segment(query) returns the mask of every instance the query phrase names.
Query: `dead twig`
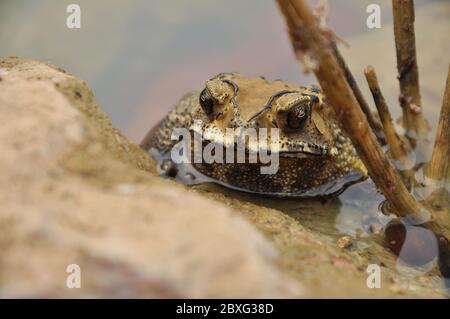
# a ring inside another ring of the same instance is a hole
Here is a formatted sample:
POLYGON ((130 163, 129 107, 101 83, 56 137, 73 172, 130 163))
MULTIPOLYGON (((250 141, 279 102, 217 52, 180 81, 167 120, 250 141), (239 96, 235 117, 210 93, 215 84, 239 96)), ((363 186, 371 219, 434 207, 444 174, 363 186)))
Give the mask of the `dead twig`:
MULTIPOLYGON (((430 219, 430 214, 422 205, 418 203, 408 191, 396 170, 386 157, 367 121, 340 66, 333 53, 332 42, 324 36, 317 24, 317 20, 303 0, 277 0, 283 14, 285 15, 296 55, 300 59, 313 61, 314 71, 328 100, 338 116, 345 130, 349 135, 357 150, 358 154, 367 168, 370 176, 375 183, 382 191, 395 213, 402 217, 410 217, 420 224, 430 219)), ((439 231, 440 227, 434 223, 429 227, 439 231)))
POLYGON ((431 160, 427 168, 427 176, 436 181, 444 182, 450 180, 450 66, 449 66, 445 90, 444 93, 443 102, 437 129, 436 138, 431 160))
POLYGON ((372 66, 368 66, 364 72, 377 109, 379 115, 382 123, 387 143, 389 146, 389 151, 392 158, 404 167, 408 164, 407 151, 404 144, 400 139, 395 130, 390 112, 380 88, 375 70, 372 66))
POLYGON ((397 60, 398 77, 400 85, 400 103, 403 113, 403 121, 408 137, 413 139, 425 137, 429 129, 428 123, 423 116, 419 84, 419 80, 416 51, 414 23, 415 18, 414 9, 414 0, 392 0, 394 24, 394 31, 396 48, 397 60))

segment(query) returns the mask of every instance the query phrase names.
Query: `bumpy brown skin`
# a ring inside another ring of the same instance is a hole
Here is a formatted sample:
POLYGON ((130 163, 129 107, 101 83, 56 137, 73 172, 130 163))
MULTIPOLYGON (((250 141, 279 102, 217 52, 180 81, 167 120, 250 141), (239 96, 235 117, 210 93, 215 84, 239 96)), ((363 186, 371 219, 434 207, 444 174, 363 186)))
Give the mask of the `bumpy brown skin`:
MULTIPOLYGON (((196 170, 223 185, 245 191, 275 196, 295 196, 299 197, 325 195, 339 192, 348 185, 366 177, 366 170, 356 153, 349 139, 340 128, 332 108, 328 107, 323 96, 318 88, 313 86, 303 87, 281 81, 268 82, 263 78, 248 78, 235 73, 218 75, 205 83, 209 93, 216 102, 208 115, 200 104, 198 91, 185 95, 160 124, 150 132, 141 145, 148 150, 152 148, 161 153, 169 152, 178 141, 171 140, 172 130, 177 127, 190 128, 192 133, 194 120, 201 120, 203 136, 210 142, 222 143, 226 128, 280 128, 279 157, 279 170, 274 174, 261 174, 260 167, 269 164, 253 163, 204 163, 193 164, 196 170), (305 100, 309 107, 309 114, 303 120, 301 127, 294 130, 289 128, 286 115, 300 100, 305 100), (274 95, 272 102, 267 108, 268 103, 274 95), (281 92, 289 92, 276 96, 281 92)), ((257 147, 249 142, 246 146, 247 150, 257 147)))

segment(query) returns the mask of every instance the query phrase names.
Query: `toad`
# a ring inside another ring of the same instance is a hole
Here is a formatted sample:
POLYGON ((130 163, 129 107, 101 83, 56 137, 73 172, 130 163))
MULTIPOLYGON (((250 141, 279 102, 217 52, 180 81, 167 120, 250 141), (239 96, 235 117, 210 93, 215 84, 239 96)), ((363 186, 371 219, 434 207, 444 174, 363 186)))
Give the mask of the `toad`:
MULTIPOLYGON (((278 80, 271 82, 262 77, 249 78, 237 73, 222 73, 208 80, 202 92, 191 92, 184 96, 161 122, 147 134, 141 144, 144 149, 149 150, 158 158, 162 173, 169 176, 175 176, 180 172, 169 155, 173 149, 180 141, 179 136, 172 136, 175 128, 184 128, 193 135, 202 134, 201 149, 210 148, 211 144, 223 146, 226 150, 239 148, 239 143, 245 155, 245 160, 239 162, 237 152, 224 161, 192 160, 191 164, 195 171, 212 181, 227 187, 257 194, 282 197, 307 197, 337 194, 351 184, 366 178, 367 172, 356 152, 349 138, 341 128, 332 108, 327 105, 326 99, 317 86, 300 86, 278 80), (278 163, 277 170, 263 175, 261 167, 266 164, 256 155, 256 160, 248 161, 252 154, 257 154, 264 149, 271 157, 276 156, 278 163), (258 139, 236 137, 228 135, 230 129, 241 132, 245 130, 254 130, 269 140, 262 149, 258 139)), ((193 160, 195 147, 188 147, 189 157, 193 160)), ((224 152, 219 154, 219 158, 227 156, 224 152)))

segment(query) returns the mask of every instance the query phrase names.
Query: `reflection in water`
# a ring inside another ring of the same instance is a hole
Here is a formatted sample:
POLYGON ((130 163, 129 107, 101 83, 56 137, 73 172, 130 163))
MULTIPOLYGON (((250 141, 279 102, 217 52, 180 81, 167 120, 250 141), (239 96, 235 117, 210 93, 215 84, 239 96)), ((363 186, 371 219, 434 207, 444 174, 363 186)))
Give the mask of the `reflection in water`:
POLYGON ((397 223, 388 226, 386 230, 386 238, 388 238, 388 245, 399 257, 397 263, 397 269, 405 271, 405 267, 412 268, 418 274, 426 273, 432 270, 437 264, 439 253, 437 238, 432 231, 420 227, 408 225, 401 223, 397 223))

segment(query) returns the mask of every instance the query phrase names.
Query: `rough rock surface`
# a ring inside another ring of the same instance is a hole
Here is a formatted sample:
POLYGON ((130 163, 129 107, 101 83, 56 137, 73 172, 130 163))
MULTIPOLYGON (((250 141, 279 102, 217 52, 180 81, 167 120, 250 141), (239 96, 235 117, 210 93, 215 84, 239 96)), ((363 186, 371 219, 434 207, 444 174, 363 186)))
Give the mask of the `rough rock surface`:
POLYGON ((154 173, 154 163, 148 155, 113 128, 107 116, 100 110, 92 94, 84 82, 51 65, 14 58, 0 59, 0 139, 2 148, 0 162, 0 297, 443 297, 438 279, 432 274, 411 279, 395 272, 395 258, 373 240, 374 254, 349 248, 340 249, 332 233, 318 232, 301 224, 290 211, 299 211, 307 218, 311 214, 311 223, 320 225, 333 208, 325 204, 310 206, 305 202, 273 201, 207 186, 188 188, 160 178, 154 173), (382 264, 382 288, 370 290, 366 284, 368 263, 382 264), (71 289, 66 287, 67 267, 70 263, 81 266, 81 289, 71 289))

